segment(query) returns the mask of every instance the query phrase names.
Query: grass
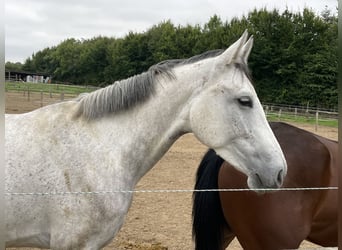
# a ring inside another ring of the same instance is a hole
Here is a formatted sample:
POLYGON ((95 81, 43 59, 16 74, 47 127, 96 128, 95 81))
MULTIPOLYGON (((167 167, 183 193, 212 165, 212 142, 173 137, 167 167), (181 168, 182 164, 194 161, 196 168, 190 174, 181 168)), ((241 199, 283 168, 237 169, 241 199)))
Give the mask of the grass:
MULTIPOLYGON (((290 114, 282 114, 280 118, 280 120, 278 114, 274 113, 270 113, 267 115, 267 119, 270 121, 277 121, 292 122, 308 124, 315 125, 316 123, 316 117, 311 115, 312 116, 301 116, 297 115, 297 116, 290 114)), ((338 126, 338 120, 336 119, 318 119, 318 125, 321 126, 333 127, 337 128, 338 126)))
POLYGON ((90 92, 97 89, 96 87, 91 86, 87 86, 65 85, 58 84, 36 83, 30 83, 10 82, 6 82, 5 85, 5 90, 8 91, 24 91, 39 92, 56 93, 60 93, 76 95, 87 92, 90 92))

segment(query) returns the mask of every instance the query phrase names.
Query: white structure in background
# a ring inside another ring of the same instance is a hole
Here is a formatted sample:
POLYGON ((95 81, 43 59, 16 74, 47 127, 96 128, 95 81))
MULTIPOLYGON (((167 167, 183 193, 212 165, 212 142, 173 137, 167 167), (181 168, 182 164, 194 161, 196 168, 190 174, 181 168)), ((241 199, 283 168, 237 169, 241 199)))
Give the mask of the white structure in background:
POLYGON ((26 82, 32 82, 32 78, 33 80, 32 76, 28 75, 26 78, 26 82))
POLYGON ((30 72, 18 71, 12 70, 14 71, 6 70, 5 71, 5 81, 10 82, 21 82, 40 83, 51 83, 51 79, 52 79, 51 75, 46 74, 42 73, 36 73, 30 72))
POLYGON ((26 78, 26 82, 37 83, 47 83, 49 81, 49 77, 48 76, 45 80, 44 77, 45 76, 36 75, 30 76, 32 75, 28 75, 26 78))

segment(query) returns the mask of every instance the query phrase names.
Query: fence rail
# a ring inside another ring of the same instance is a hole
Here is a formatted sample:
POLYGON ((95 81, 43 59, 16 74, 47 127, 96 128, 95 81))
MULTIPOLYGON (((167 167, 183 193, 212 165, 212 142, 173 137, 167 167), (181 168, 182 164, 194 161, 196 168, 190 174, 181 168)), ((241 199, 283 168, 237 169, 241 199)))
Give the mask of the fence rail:
POLYGON ((304 115, 302 116, 315 114, 318 112, 326 116, 327 117, 333 118, 337 118, 339 113, 335 111, 337 110, 331 109, 317 108, 297 106, 284 105, 280 104, 273 104, 263 103, 263 105, 264 109, 268 111, 273 112, 281 110, 286 113, 290 113, 298 115, 304 115))
POLYGON ((265 113, 269 120, 284 121, 295 121, 299 122, 308 123, 315 125, 315 131, 317 131, 320 125, 324 126, 328 126, 337 127, 338 123, 338 113, 333 110, 323 109, 317 109, 309 107, 299 107, 286 105, 268 104, 263 104, 264 109, 265 113))
POLYGON ((21 92, 36 92, 53 93, 57 93, 72 94, 77 95, 81 93, 94 91, 94 90, 98 89, 98 87, 87 85, 81 86, 77 85, 59 84, 37 83, 15 82, 6 82, 5 85, 5 91, 8 92, 14 91, 21 92))

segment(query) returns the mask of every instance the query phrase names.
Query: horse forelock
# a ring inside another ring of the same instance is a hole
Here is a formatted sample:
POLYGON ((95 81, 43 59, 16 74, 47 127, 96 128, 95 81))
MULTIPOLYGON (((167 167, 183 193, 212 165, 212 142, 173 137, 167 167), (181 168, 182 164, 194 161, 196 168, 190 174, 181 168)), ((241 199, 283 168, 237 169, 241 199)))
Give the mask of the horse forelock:
POLYGON ((244 74, 253 85, 254 87, 254 84, 251 74, 249 67, 244 63, 236 62, 235 61, 234 66, 244 74))

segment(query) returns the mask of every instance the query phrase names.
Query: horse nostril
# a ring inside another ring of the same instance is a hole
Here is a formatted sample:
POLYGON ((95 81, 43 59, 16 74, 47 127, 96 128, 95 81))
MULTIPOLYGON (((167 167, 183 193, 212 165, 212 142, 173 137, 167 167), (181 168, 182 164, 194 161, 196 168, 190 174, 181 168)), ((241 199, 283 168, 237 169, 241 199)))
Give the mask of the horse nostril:
POLYGON ((263 183, 259 175, 257 173, 255 174, 259 183, 259 186, 262 187, 263 185, 263 183))
POLYGON ((283 170, 280 170, 277 177, 277 183, 280 187, 282 185, 283 181, 283 170))

